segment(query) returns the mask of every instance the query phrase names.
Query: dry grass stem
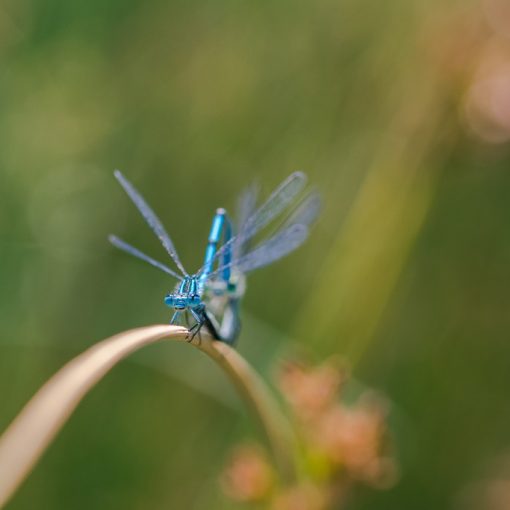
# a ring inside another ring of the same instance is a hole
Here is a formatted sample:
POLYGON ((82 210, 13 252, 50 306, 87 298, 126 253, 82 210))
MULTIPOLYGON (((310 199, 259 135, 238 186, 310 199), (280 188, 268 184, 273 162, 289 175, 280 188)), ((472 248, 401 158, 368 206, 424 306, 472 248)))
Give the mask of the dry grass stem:
MULTIPOLYGON (((68 363, 46 382, 22 410, 0 438, 0 508, 4 506, 24 480, 84 396, 114 365, 138 349, 164 339, 186 341, 187 330, 182 327, 167 325, 154 325, 128 331, 114 336, 98 343, 68 363)), ((203 334, 201 342, 195 340, 193 344, 219 364, 257 414, 268 437, 283 477, 292 472, 291 431, 264 382, 240 355, 226 344, 215 341, 203 334)))

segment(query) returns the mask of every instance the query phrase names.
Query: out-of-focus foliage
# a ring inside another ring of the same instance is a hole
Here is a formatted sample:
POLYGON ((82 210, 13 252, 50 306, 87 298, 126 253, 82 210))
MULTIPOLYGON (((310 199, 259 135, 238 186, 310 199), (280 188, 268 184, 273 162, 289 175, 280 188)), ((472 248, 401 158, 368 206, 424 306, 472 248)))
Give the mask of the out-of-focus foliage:
MULTIPOLYGON (((510 444, 508 390, 510 386, 509 299, 510 263, 510 173, 508 84, 510 19, 504 0, 445 0, 216 2, 7 0, 0 5, 0 377, 1 402, 0 427, 4 428, 36 388, 69 358, 93 342, 123 329, 169 319, 161 299, 173 284, 165 276, 114 251, 106 244, 107 233, 114 232, 154 255, 165 255, 111 176, 117 166, 137 185, 164 220, 188 269, 200 265, 212 211, 220 205, 233 210, 238 191, 256 179, 266 193, 293 170, 304 169, 324 194, 325 210, 308 244, 289 258, 250 277, 240 348, 259 369, 269 370, 275 354, 293 343, 317 360, 336 353, 354 364, 354 377, 384 391, 394 404, 393 427, 401 460, 402 480, 392 491, 360 493, 351 506, 358 509, 445 508, 463 501, 459 494, 483 472, 482 466, 510 444)), ((90 509, 229 508, 216 483, 230 445, 240 437, 258 432, 217 370, 182 346, 153 347, 119 367, 89 396, 9 507, 13 509, 90 509)))

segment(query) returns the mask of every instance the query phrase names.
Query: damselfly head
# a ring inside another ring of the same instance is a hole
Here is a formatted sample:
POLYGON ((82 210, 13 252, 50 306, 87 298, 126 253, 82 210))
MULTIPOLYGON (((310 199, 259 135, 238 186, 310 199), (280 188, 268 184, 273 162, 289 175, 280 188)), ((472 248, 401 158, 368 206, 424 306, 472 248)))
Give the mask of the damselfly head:
POLYGON ((186 307, 186 303, 185 299, 181 296, 173 294, 169 294, 165 296, 164 301, 167 306, 171 308, 173 308, 177 310, 184 310, 186 307))

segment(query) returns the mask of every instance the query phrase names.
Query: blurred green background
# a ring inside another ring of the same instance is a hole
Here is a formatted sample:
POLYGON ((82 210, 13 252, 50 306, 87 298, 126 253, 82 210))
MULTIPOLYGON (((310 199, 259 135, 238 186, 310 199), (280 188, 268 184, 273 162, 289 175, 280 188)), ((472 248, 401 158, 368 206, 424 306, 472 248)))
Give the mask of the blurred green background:
MULTIPOLYGON (((243 312, 244 330, 238 347, 259 370, 268 375, 276 357, 297 348, 317 362, 334 353, 348 359, 358 380, 385 392, 393 403, 392 424, 402 471, 400 483, 389 491, 361 491, 349 506, 358 509, 396 509, 465 508, 462 495, 495 458, 510 450, 510 290, 510 150, 506 143, 510 130, 509 40, 510 16, 501 0, 436 0, 192 1, 134 0, 4 0, 0 7, 0 430, 4 429, 32 394, 63 363, 97 341, 122 330, 170 319, 161 299, 173 284, 165 276, 110 248, 105 238, 112 231, 158 258, 164 258, 161 248, 111 175, 119 167, 161 215, 189 270, 200 265, 211 216, 216 207, 234 208, 237 194, 251 181, 260 181, 264 195, 293 170, 303 169, 324 195, 325 208, 308 244, 287 259, 251 276, 243 312)), ((9 509, 84 509, 237 508, 220 493, 216 479, 230 447, 239 439, 261 434, 217 368, 185 345, 152 346, 119 366, 88 396, 11 503, 9 509)))

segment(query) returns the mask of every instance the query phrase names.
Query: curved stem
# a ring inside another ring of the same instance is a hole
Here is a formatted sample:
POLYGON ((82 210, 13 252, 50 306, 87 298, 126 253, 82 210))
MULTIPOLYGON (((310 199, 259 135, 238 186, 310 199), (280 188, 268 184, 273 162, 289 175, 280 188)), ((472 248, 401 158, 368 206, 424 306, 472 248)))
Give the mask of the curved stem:
POLYGON ((217 362, 229 377, 242 395, 252 408, 259 420, 266 434, 280 474, 283 480, 288 482, 294 480, 296 476, 293 452, 296 444, 293 429, 274 398, 264 381, 238 352, 225 343, 217 341, 206 341, 196 346, 217 362))
MULTIPOLYGON (((186 341, 188 332, 185 328, 168 325, 153 325, 121 333, 96 344, 69 362, 44 384, 17 416, 0 438, 0 508, 5 505, 26 477, 87 392, 117 363, 138 349, 164 339, 186 341)), ((237 352, 223 343, 215 341, 203 334, 202 341, 192 343, 217 362, 226 373, 255 411, 267 435, 283 478, 287 478, 293 474, 292 451, 292 430, 285 420, 265 383, 237 352)))

